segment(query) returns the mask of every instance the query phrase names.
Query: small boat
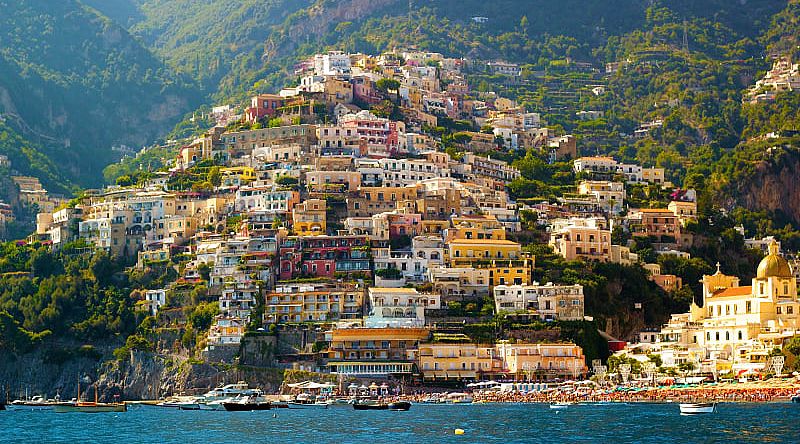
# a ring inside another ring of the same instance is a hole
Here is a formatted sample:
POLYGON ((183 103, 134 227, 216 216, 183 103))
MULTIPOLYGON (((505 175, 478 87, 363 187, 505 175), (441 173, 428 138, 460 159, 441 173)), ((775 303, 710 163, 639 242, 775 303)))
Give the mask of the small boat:
POLYGON ((704 403, 680 403, 680 413, 683 415, 703 414, 710 413, 714 413, 716 409, 716 403, 712 402, 708 402, 704 403))
POLYGON ((555 402, 557 403, 550 404, 549 408, 552 409, 567 409, 573 403, 565 402, 555 402))
POLYGON ((800 390, 798 390, 791 398, 791 402, 794 403, 799 403, 800 405, 800 390))
POLYGON ((389 410, 389 404, 381 403, 372 403, 368 404, 362 403, 352 404, 355 410, 389 410))
POLYGON ((86 402, 77 402, 75 403, 64 403, 55 405, 53 408, 56 413, 72 413, 76 412, 87 413, 127 412, 127 407, 125 403, 108 403, 86 402))
POLYGON ((411 403, 406 401, 396 401, 398 402, 393 402, 388 404, 388 410, 399 411, 408 411, 411 407, 411 403))

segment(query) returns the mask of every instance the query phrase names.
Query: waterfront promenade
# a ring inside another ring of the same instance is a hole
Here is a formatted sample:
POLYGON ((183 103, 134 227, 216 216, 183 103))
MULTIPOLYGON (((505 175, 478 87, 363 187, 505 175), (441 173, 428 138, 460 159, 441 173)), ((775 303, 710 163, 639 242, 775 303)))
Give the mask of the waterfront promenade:
MULTIPOLYGON (((569 391, 554 389, 544 391, 522 392, 491 390, 477 390, 470 393, 474 403, 542 403, 565 402, 681 402, 691 401, 750 402, 786 401, 800 391, 800 381, 784 381, 775 383, 763 382, 732 384, 709 384, 693 386, 645 387, 619 387, 569 391)), ((417 402, 423 402, 431 397, 429 393, 423 394, 404 395, 391 398, 417 402)))

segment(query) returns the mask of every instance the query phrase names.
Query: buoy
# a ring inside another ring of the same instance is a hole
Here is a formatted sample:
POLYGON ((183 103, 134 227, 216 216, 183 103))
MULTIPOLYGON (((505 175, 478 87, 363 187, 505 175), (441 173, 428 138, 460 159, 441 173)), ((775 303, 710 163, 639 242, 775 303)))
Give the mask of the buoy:
POLYGON ((454 434, 457 435, 462 435, 466 432, 463 429, 457 428, 454 430, 454 434))

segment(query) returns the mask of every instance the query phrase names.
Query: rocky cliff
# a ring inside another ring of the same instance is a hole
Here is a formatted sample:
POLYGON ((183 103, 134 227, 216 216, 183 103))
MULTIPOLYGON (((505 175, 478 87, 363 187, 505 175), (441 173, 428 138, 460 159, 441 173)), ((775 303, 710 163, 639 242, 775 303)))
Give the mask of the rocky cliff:
POLYGON ((800 151, 795 148, 772 148, 772 154, 767 158, 755 163, 752 171, 744 174, 742 179, 732 184, 730 195, 727 199, 728 208, 739 205, 753 211, 766 211, 774 213, 782 213, 796 224, 800 224, 800 170, 800 151))

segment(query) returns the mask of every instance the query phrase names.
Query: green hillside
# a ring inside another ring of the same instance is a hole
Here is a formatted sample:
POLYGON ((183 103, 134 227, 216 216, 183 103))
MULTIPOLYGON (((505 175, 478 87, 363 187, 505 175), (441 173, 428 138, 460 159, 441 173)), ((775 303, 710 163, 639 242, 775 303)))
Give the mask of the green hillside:
POLYGON ((124 145, 136 148, 160 136, 199 101, 186 82, 165 68, 163 64, 116 23, 74 0, 54 2, 38 0, 0 1, 4 13, 0 19, 0 111, 6 122, 22 136, 41 148, 41 153, 59 166, 58 175, 84 185, 97 184, 101 168, 121 156, 110 147, 124 145))

